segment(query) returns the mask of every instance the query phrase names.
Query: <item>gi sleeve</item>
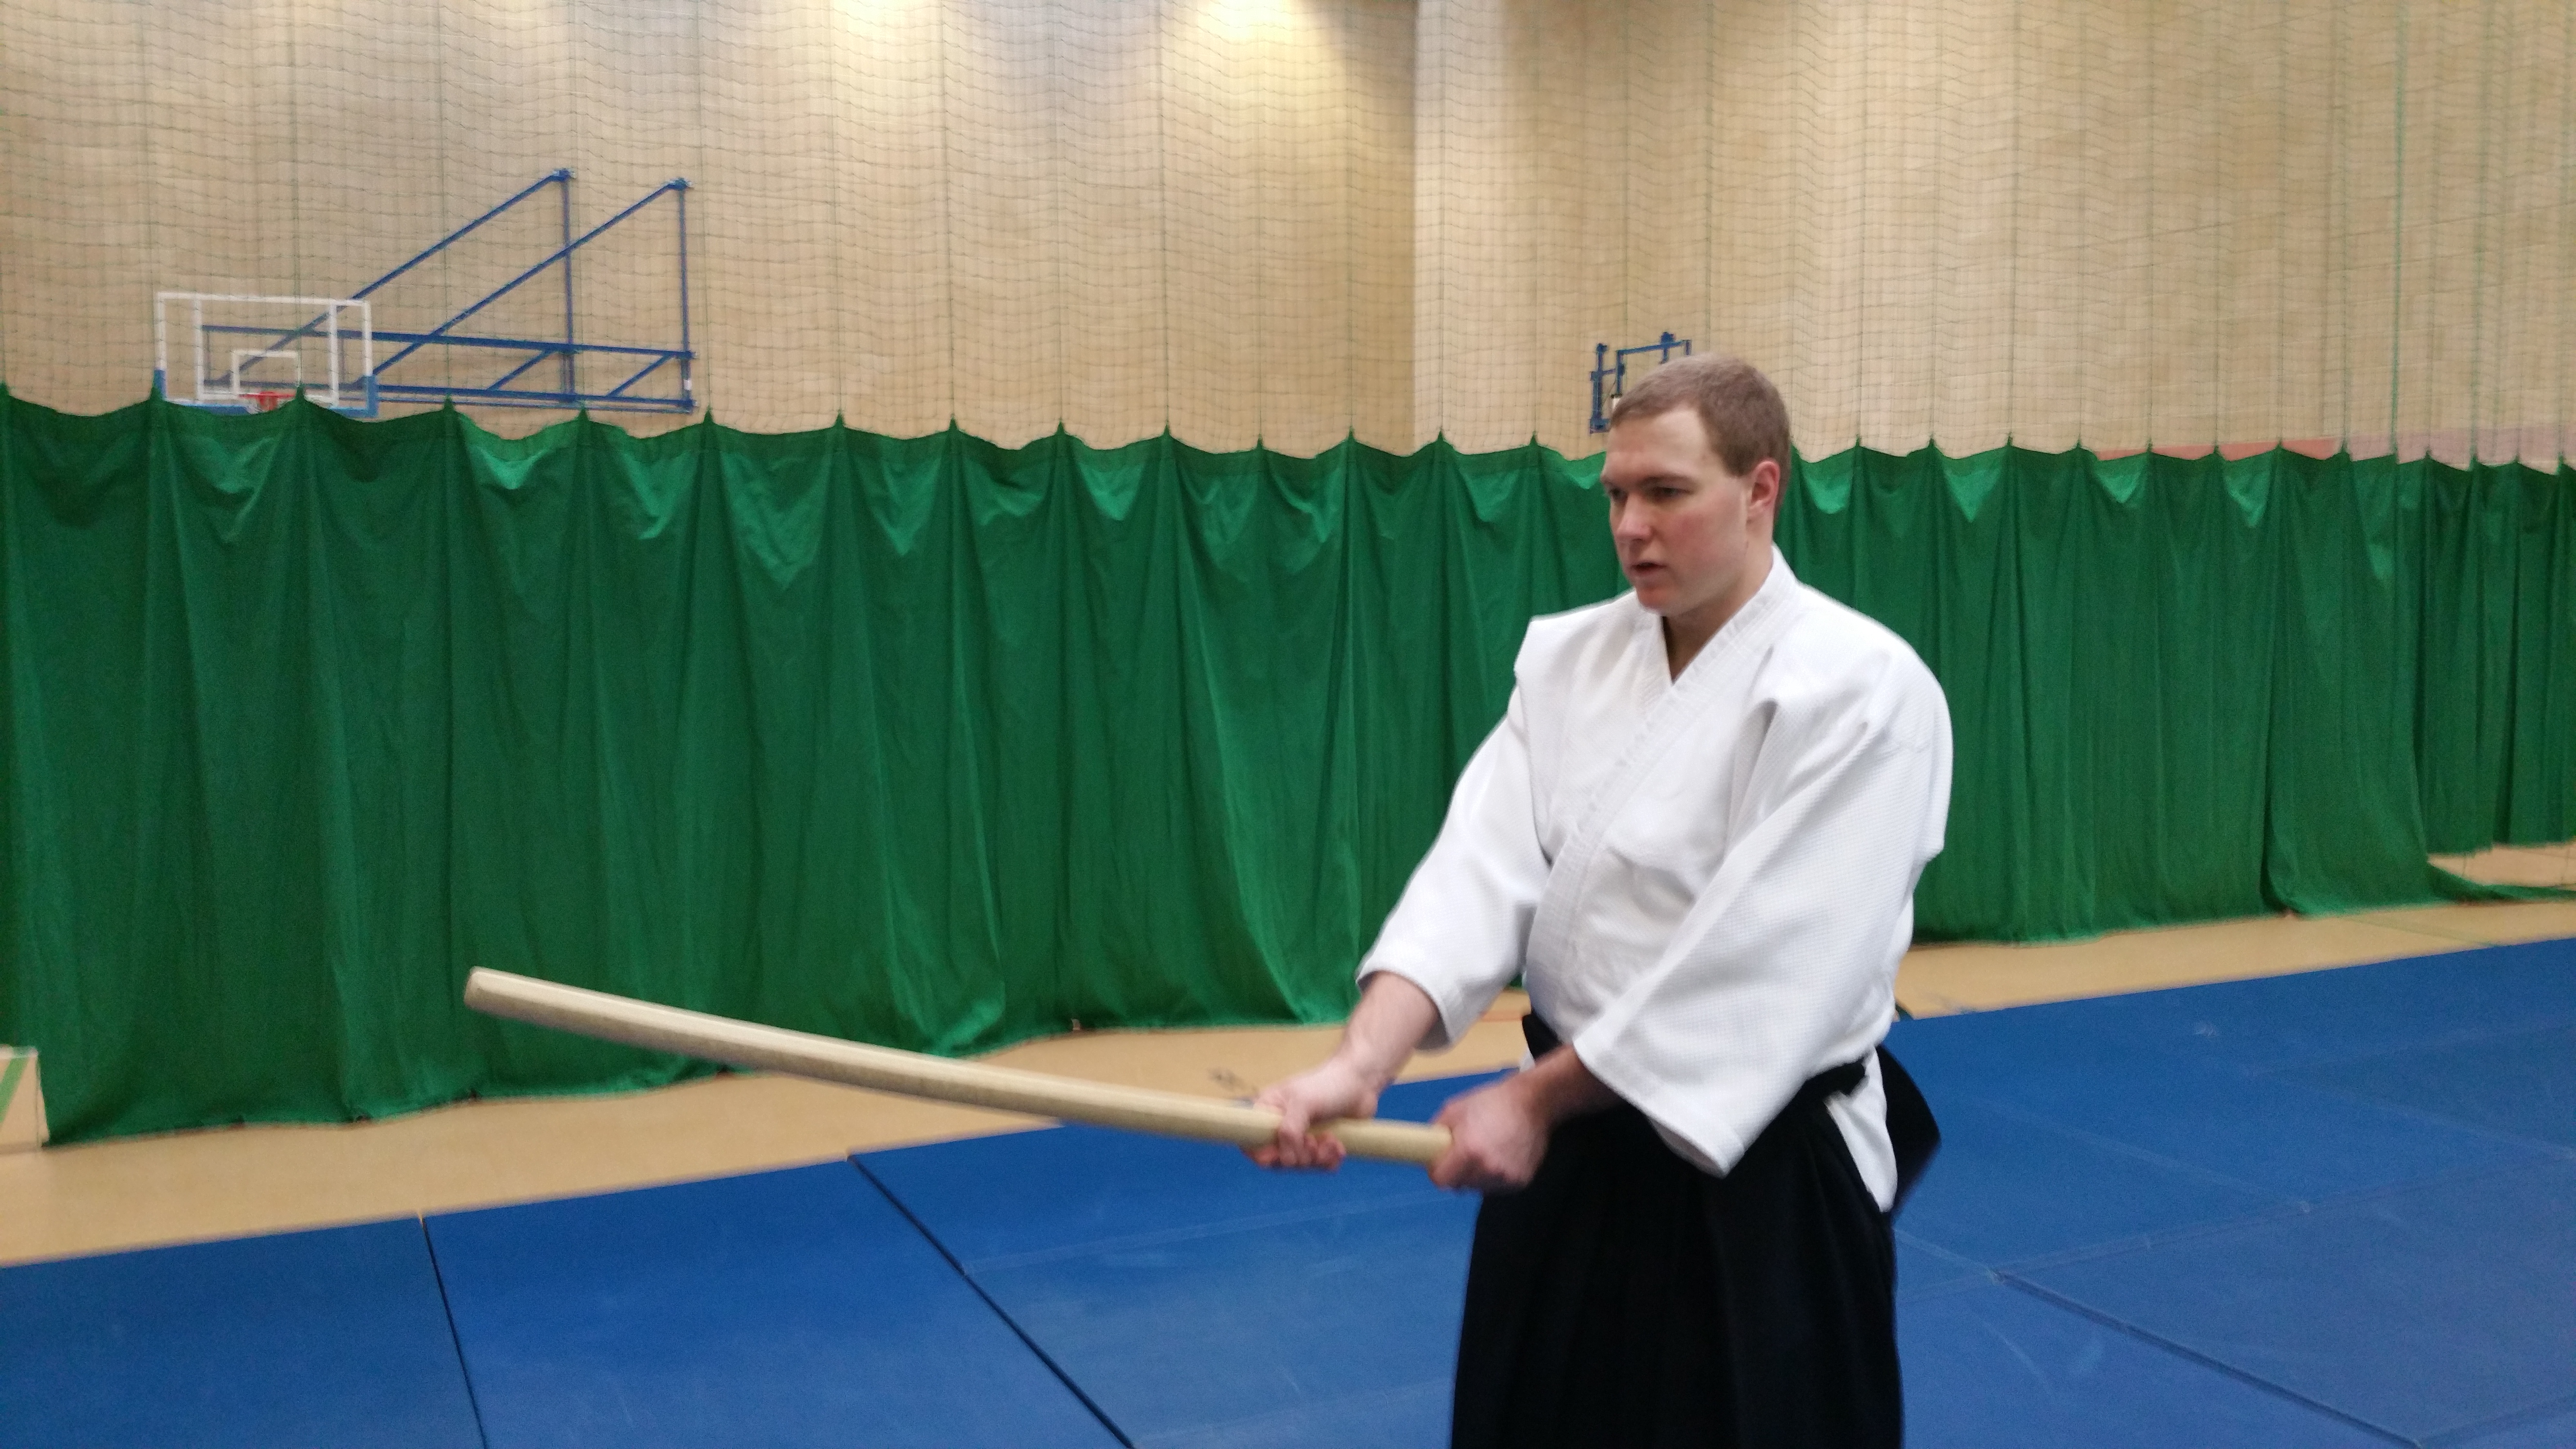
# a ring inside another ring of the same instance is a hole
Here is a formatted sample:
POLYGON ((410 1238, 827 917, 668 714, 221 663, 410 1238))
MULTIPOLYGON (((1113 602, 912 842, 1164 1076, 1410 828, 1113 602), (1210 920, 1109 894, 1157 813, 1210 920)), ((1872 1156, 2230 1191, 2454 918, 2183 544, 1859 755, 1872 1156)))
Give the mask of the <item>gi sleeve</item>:
POLYGON ((1892 1003, 1893 969, 1911 935, 1913 890, 1922 868, 1939 848, 1949 791, 1949 727, 1935 692, 1928 714, 1916 700, 1895 719, 1804 728, 1786 715, 1774 722, 1743 803, 1747 822, 1661 954, 1575 1035, 1571 1045, 1593 1075, 1721 1170, 1729 1170, 1808 1077, 1873 1044, 1892 1003))
POLYGON ((1392 972, 1420 987, 1438 1005, 1439 1021, 1421 1045, 1426 1051, 1445 1048, 1478 1019, 1500 991, 1521 973, 1529 929, 1550 868, 1537 833, 1525 712, 1517 687, 1503 719, 1471 758, 1459 780, 1440 832, 1414 873, 1358 972, 1362 982, 1379 971, 1392 972))

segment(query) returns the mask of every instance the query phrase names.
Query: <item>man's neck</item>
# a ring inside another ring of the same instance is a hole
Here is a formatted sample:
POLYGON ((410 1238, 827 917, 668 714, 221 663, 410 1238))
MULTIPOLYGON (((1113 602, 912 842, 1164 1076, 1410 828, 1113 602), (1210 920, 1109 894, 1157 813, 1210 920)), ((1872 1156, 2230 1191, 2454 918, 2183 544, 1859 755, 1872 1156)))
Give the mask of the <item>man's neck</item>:
POLYGON ((1677 680, 1705 645, 1757 594, 1768 578, 1772 565, 1768 544, 1763 546, 1755 568, 1747 571, 1747 577, 1725 595, 1686 613, 1666 616, 1660 623, 1668 661, 1668 677, 1677 680))

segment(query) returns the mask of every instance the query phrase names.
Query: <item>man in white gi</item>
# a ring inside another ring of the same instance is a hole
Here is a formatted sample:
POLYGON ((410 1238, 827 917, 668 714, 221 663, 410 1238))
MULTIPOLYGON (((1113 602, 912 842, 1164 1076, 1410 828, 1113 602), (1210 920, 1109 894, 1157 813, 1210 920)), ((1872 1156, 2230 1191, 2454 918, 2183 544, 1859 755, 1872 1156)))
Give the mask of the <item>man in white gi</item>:
POLYGON ((1894 970, 1911 937, 1913 886, 1943 841, 1952 751, 1945 699, 1919 658, 1890 630, 1798 583, 1771 542, 1791 451, 1786 410, 1769 381, 1742 361, 1704 356, 1658 368, 1617 409, 1600 480, 1629 594, 1529 624, 1506 716, 1465 767, 1441 831, 1360 967, 1363 995, 1331 1059, 1260 1094, 1284 1118, 1278 1138, 1253 1154, 1267 1166, 1333 1167, 1341 1148, 1310 1124, 1372 1114, 1378 1093, 1414 1051, 1452 1043, 1515 977, 1526 978, 1532 1066, 1449 1103, 1439 1117, 1454 1139, 1433 1180, 1486 1193, 1473 1246, 1453 1419, 1453 1445, 1895 1445, 1901 1441, 1889 1214, 1938 1135, 1912 1086, 1877 1047, 1894 1017, 1894 970))

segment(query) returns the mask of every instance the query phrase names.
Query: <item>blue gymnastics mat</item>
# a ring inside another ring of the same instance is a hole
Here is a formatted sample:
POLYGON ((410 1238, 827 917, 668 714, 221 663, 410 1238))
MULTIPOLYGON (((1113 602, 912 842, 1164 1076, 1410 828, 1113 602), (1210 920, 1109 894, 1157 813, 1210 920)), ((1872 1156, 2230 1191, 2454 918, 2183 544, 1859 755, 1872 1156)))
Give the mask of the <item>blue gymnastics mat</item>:
POLYGON ((1998 1283, 1982 1284, 1910 1298, 1900 1305, 1900 1353, 1907 1387, 1908 1443, 1915 1449, 2095 1449, 2140 1445, 2198 1446, 2202 1449, 2331 1449, 2389 1444, 2379 1434, 2112 1327, 1998 1283))
MULTIPOLYGON (((2031 1416, 2004 1418, 1924 1370, 1987 1350, 1937 1325, 1970 1264, 2001 1291, 2033 1300, 2014 1309, 2084 1321, 2387 1441, 2453 1445, 2546 1442, 2576 1403, 2576 1035, 2576 941, 2455 953, 2277 978, 1902 1023, 1891 1043, 1923 1084, 1948 1132, 1943 1153, 1899 1224, 1901 1305, 1918 1442, 2005 1442, 2007 1429, 2049 1421, 2069 1390, 2117 1403, 2111 1385, 2072 1385, 2020 1395, 2031 1416)), ((2157 1436, 2153 1416, 2133 1415, 2136 1442, 2226 1442, 2223 1423, 2157 1436)), ((2060 1442, 2111 1442, 2075 1417, 2060 1442)))
POLYGON ((844 1161, 821 1166, 431 1218, 428 1225, 486 1438, 491 1446, 924 1446, 1113 1446, 1115 1438, 874 1186, 844 1161))
MULTIPOLYGON (((1057 1129, 866 1154, 857 1160, 1136 1446, 1434 1446, 1446 1444, 1455 1346, 1476 1199, 1434 1189, 1419 1168, 1353 1161, 1334 1174, 1272 1174, 1255 1167, 1232 1148, 1080 1128, 1057 1129)), ((1382 1115, 1426 1119, 1449 1096, 1493 1080, 1490 1075, 1398 1085, 1383 1097, 1382 1115)))
MULTIPOLYGON (((389 1224, 0 1269, 0 1449, 12 1444, 974 1445, 1441 1446, 1475 1198, 1440 1193, 1417 1168, 1354 1162, 1335 1175, 1266 1174, 1229 1149, 1069 1127, 865 1154, 848 1163, 389 1224)), ((1900 1023, 1892 1039, 1944 1120, 1946 1145, 1896 1229, 1910 1441, 1922 1447, 2423 1444, 2440 1449, 2576 1445, 2576 942, 2552 942, 2170 991, 1900 1023)), ((1407 1084, 1387 1093, 1385 1112, 1420 1119, 1484 1077, 1407 1084)))
POLYGON ((0 1270, 0 1446, 66 1446, 477 1446, 482 1442, 420 1222, 406 1220, 59 1260, 0 1270))
POLYGON ((2576 1058, 2576 1027, 2551 1027, 2473 1041, 2448 1043, 2301 1068, 2285 1074, 2299 1081, 2373 1103, 2408 1109, 2531 1142, 2576 1150, 2576 1076, 2566 1069, 2576 1058))
MULTIPOLYGON (((2576 945, 2548 943, 2156 993, 1901 1023, 1892 1042, 1936 1103, 1948 1143, 1899 1226, 1900 1308, 1912 1442, 1923 1445, 2202 1445, 2544 1442, 2576 1400, 2576 1180, 2549 1114, 2576 1077, 2576 1055, 2553 1045, 2576 1020, 2576 945)), ((1334 1177, 1264 1175, 1228 1150, 1076 1128, 863 1155, 859 1162, 1135 1444, 1441 1444, 1472 1201, 1438 1194, 1416 1170, 1357 1163, 1334 1177)), ((1414 1117, 1479 1080, 1416 1084, 1387 1105, 1414 1117)))
POLYGON ((2020 1276, 2071 1303, 2415 1442, 2448 1436, 2576 1397, 2576 1161, 2555 1162, 2333 1203, 2299 1216, 2259 1222, 2129 1253, 2030 1271, 2020 1276))
POLYGON ((2444 953, 2356 966, 1899 1023, 1893 1042, 1918 1076, 1965 1070, 1983 1089, 2085 1066, 2156 1065, 2186 1059, 2252 1072, 2272 1072, 2434 1046, 2483 1041, 2576 1024, 2576 941, 2560 940, 2444 953))

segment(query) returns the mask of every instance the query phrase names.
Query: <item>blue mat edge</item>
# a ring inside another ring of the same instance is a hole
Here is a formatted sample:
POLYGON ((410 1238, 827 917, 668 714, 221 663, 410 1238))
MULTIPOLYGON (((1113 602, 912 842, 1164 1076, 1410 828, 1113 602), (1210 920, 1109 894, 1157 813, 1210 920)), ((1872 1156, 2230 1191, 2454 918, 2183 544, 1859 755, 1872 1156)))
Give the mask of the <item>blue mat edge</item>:
POLYGON ((438 1298, 439 1315, 447 1328, 446 1347, 476 1444, 487 1445, 489 1440, 448 1299, 448 1291, 423 1214, 416 1213, 393 1214, 305 1227, 185 1239, 177 1241, 54 1255, 0 1265, 0 1273, 153 1256, 245 1244, 321 1238, 377 1230, 396 1230, 409 1223, 438 1298))

